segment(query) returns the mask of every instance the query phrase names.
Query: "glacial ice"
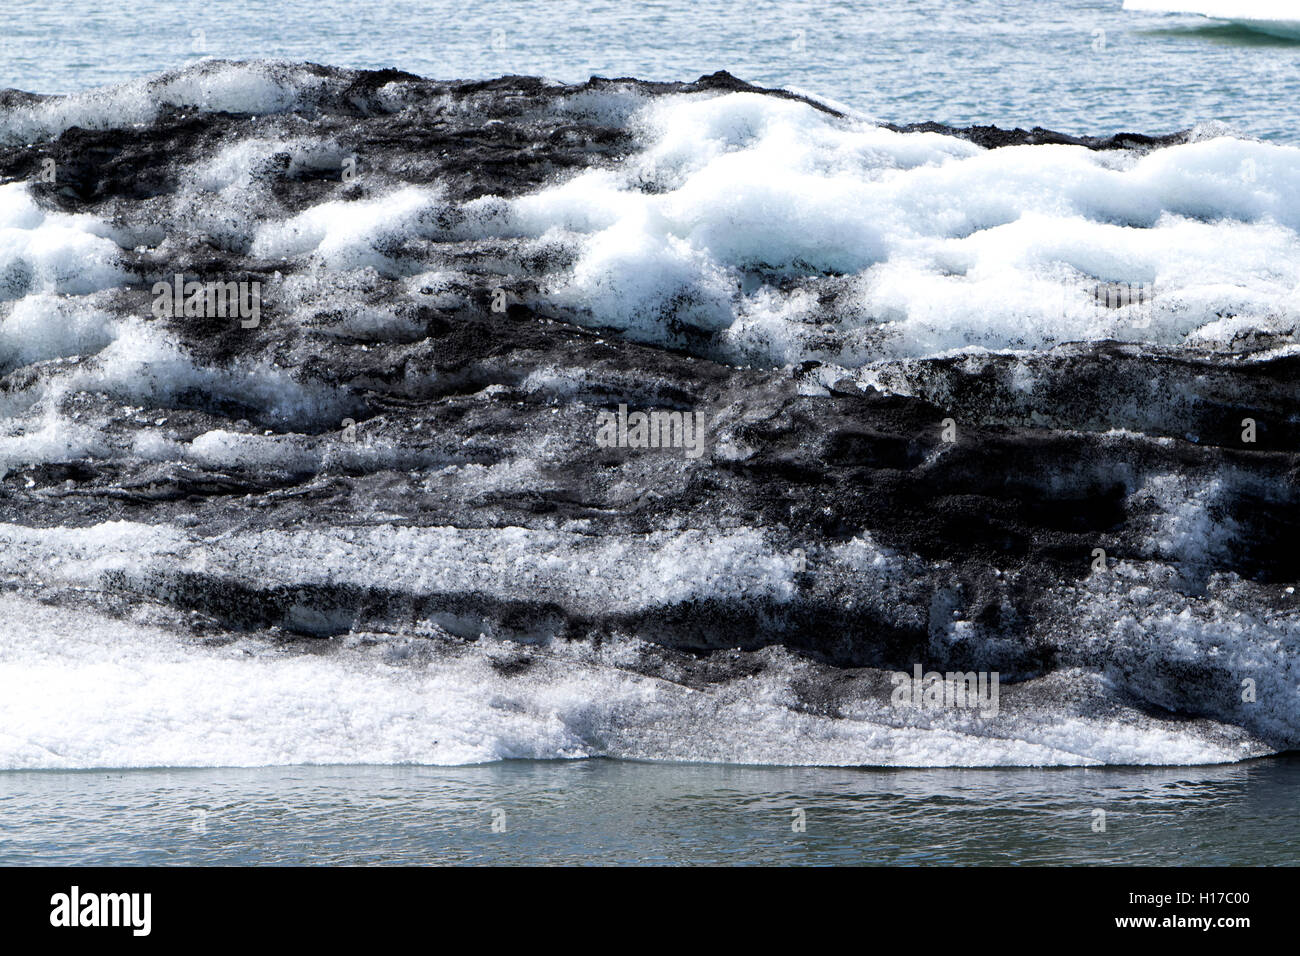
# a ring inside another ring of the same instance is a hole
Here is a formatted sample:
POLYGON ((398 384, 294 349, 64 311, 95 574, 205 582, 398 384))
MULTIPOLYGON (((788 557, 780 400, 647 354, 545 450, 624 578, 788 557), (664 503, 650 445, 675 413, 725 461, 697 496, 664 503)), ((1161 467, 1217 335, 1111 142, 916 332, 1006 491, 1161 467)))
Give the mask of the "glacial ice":
MULTIPOLYGON (((456 175, 414 176, 421 155, 363 156, 359 185, 334 180, 358 115, 349 75, 304 65, 208 63, 145 81, 0 109, 0 142, 18 151, 68 131, 146 129, 179 109, 260 117, 253 132, 174 160, 170 193, 106 198, 95 214, 66 212, 28 183, 0 184, 0 615, 0 768, 422 762, 581 757, 882 765, 1205 763, 1257 756, 1300 741, 1295 598, 1267 532, 1288 522, 1287 451, 1223 447, 1246 411, 1285 435, 1287 406, 1300 302, 1300 150, 1205 129, 1162 149, 1091 150, 1081 145, 980 146, 962 136, 901 131, 750 90, 652 94, 636 83, 593 83, 509 117, 525 150, 559 136, 631 136, 630 148, 551 168, 529 188, 484 191, 456 175), (213 262, 266 280, 266 322, 248 335, 187 329, 150 317, 149 279, 213 262), (1005 711, 992 726, 963 714, 902 714, 888 707, 887 667, 911 652, 1007 669, 1005 711), (712 451, 702 462, 588 457, 584 443, 598 408, 622 403, 709 407, 712 451), (779 637, 755 647, 673 645, 702 620, 725 637, 738 607, 779 637), (1055 573, 1084 537, 1117 540, 1108 574, 1055 573), (935 447, 936 424, 955 405, 976 449, 935 447), (781 643, 806 634, 852 659, 833 665, 781 643), (1066 374, 1099 363, 1109 395, 1066 374), (517 312, 479 323, 498 288, 517 312), (1101 302, 1108 287, 1139 287, 1149 299, 1101 302), (873 536, 896 520, 912 548, 873 536), (792 547, 804 548, 815 574, 796 572, 792 547), (1241 701, 1241 675, 1256 682, 1257 702, 1241 701), (991 559, 974 553, 992 539, 1009 550, 991 559)), ((473 113, 462 95, 429 99, 400 77, 373 90, 374 102, 413 123, 473 113)))
POLYGON ((1197 0, 1124 0, 1124 9, 1133 11, 1195 14, 1243 26, 1280 37, 1300 39, 1300 21, 1294 4, 1285 0, 1197 0))

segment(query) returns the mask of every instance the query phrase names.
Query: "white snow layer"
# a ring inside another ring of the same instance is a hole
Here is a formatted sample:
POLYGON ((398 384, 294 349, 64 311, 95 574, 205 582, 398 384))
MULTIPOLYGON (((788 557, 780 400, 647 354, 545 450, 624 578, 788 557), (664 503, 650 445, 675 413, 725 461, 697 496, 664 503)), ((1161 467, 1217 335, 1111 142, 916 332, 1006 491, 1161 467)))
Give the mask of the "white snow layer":
MULTIPOLYGON (((185 641, 146 619, 124 621, 10 595, 0 598, 0 768, 45 768, 318 763, 463 763, 509 758, 616 757, 823 765, 1066 765, 1223 762, 1266 753, 1269 747, 1237 727, 1210 721, 1161 720, 1115 705, 1095 713, 1061 714, 1061 700, 1110 697, 1107 675, 1077 668, 1038 679, 1022 702, 1004 685, 1002 710, 995 717, 951 709, 923 712, 892 706, 887 691, 859 695, 834 719, 800 709, 793 686, 810 665, 774 647, 762 672, 700 690, 631 671, 640 645, 630 636, 600 646, 554 639, 528 648, 486 634, 472 644, 435 642, 436 654, 414 634, 345 633, 319 653, 285 648, 251 636, 216 647, 185 641), (491 665, 524 653, 534 661, 525 672, 506 676, 491 665)), ((766 548, 759 531, 635 535, 605 539, 538 531, 384 528, 245 533, 205 542, 176 529, 117 522, 81 529, 0 528, 0 576, 36 580, 47 589, 93 589, 107 573, 154 581, 179 573, 200 574, 215 582, 363 585, 508 595, 528 586, 588 606, 644 607, 729 592, 781 600, 791 589, 792 562, 766 548)), ((1296 640, 1280 619, 1125 599, 1125 589, 1142 584, 1140 569, 1120 568, 1125 587, 1099 580, 1078 596, 1081 640, 1091 639, 1122 663, 1129 659, 1155 700, 1175 690, 1161 686, 1183 661, 1206 660, 1259 677, 1259 724, 1295 740, 1300 730, 1295 667, 1283 646, 1296 640)), ((819 559, 850 567, 871 588, 888 588, 891 563, 870 542, 859 540, 819 559)))

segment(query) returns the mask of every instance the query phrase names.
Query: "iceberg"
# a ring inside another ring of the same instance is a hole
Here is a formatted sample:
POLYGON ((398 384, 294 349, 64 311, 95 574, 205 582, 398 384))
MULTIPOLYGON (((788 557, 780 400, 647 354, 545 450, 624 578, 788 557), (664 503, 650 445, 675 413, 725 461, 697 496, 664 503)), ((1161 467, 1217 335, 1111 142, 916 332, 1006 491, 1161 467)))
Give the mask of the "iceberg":
POLYGON ((1090 137, 1035 130, 878 125, 821 102, 717 73, 686 84, 600 79, 568 86, 519 75, 472 83, 314 65, 210 61, 115 88, 64 97, 0 99, 0 770, 294 764, 442 764, 593 757, 795 765, 959 766, 1225 763, 1300 748, 1300 149, 1202 130, 1090 137), (997 691, 986 707, 948 706, 896 699, 896 676, 932 673, 997 691), (258 289, 256 323, 207 294, 258 289))
POLYGON ((1300 13, 1294 3, 1279 0, 1199 0, 1125 0, 1124 9, 1133 11, 1195 14, 1276 36, 1300 40, 1300 13))

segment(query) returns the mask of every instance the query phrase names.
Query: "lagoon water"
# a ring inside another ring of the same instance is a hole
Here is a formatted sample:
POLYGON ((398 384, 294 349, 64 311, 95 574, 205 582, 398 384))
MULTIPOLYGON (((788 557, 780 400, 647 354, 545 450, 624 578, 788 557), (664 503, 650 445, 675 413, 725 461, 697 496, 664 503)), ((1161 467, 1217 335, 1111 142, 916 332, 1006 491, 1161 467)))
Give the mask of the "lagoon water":
POLYGON ((623 864, 1014 865, 1069 863, 1088 865, 1298 865, 1300 846, 1295 839, 1296 793, 1300 791, 1300 756, 1213 767, 968 770, 868 770, 634 763, 614 761, 513 761, 462 767, 321 767, 0 773, 0 864, 332 864, 623 864), (1105 833, 1094 830, 1099 810, 1105 812, 1105 833), (794 832, 799 809, 806 829, 794 832))
POLYGON ((871 0, 755 0, 742 6, 733 2, 573 0, 503 4, 418 0, 354 3, 349 0, 252 0, 196 6, 179 0, 124 0, 107 6, 93 0, 7 0, 5 37, 0 37, 0 86, 51 93, 95 87, 191 63, 201 57, 305 59, 350 67, 394 67, 437 78, 480 78, 512 73, 542 75, 570 82, 595 74, 681 81, 723 68, 754 83, 800 88, 850 105, 871 116, 895 122, 940 121, 955 124, 1042 125, 1073 133, 1162 132, 1219 121, 1244 134, 1296 142, 1295 103, 1300 100, 1300 43, 1189 15, 1125 12, 1120 0, 871 0))

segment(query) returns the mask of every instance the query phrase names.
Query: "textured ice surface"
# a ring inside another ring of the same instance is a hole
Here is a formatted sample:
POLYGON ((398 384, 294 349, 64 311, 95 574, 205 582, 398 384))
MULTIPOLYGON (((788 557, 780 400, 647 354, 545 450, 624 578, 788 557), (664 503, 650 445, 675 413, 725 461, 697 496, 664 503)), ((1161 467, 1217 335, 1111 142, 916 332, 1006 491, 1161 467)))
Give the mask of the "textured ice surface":
MULTIPOLYGON (((800 711, 791 688, 809 667, 774 650, 768 672, 701 689, 638 674, 623 666, 638 653, 635 646, 562 645, 528 652, 526 672, 511 674, 521 657, 516 646, 488 639, 428 656, 425 641, 357 632, 313 652, 247 641, 216 647, 185 645, 169 630, 4 597, 0 606, 8 623, 0 642, 0 768, 13 769, 164 766, 241 766, 286 763, 469 763, 511 758, 547 759, 598 756, 753 763, 896 766, 1222 762, 1260 754, 1261 746, 1242 734, 1201 721, 1194 736, 1176 722, 1153 720, 1120 710, 1100 716, 1067 716, 1008 706, 994 732, 949 714, 918 720, 878 699, 860 698, 851 714, 834 718, 800 711)), ((1077 694, 1098 689, 1095 675, 1071 671, 1045 680, 1077 694)))
MULTIPOLYGON (((990 150, 938 133, 902 133, 814 109, 806 103, 739 91, 719 96, 664 96, 621 118, 640 147, 620 163, 562 176, 558 184, 507 200, 489 195, 458 203, 435 188, 394 184, 366 199, 326 200, 288 217, 270 215, 256 182, 234 174, 285 150, 292 166, 313 150, 305 141, 246 143, 227 148, 199 171, 183 204, 208 205, 214 192, 229 206, 220 227, 264 261, 309 262, 322 270, 402 276, 425 268, 433 251, 453 243, 496 240, 509 257, 550 256, 572 264, 547 274, 528 295, 528 305, 659 344, 680 344, 702 334, 721 357, 778 364, 820 357, 849 367, 884 358, 935 355, 962 348, 1041 349, 1063 342, 1108 339, 1228 347, 1249 334, 1289 332, 1300 304, 1299 153, 1295 148, 1218 136, 1136 157, 1059 144, 990 150), (1151 288, 1149 304, 1108 308, 1097 304, 1097 285, 1151 288), (821 310, 828 296, 836 303, 829 327, 821 310)), ((338 145, 321 141, 314 149, 322 165, 343 158, 338 145)))
POLYGON ((0 613, 0 768, 333 762, 466 762, 522 756, 895 765, 1194 763, 1233 760, 1300 746, 1297 448, 1300 444, 1300 151, 1203 129, 1156 140, 1129 133, 1101 141, 1041 131, 884 128, 822 102, 750 87, 722 73, 687 85, 598 80, 574 88, 524 77, 460 84, 303 65, 205 63, 182 72, 66 98, 7 97, 0 113, 0 613), (597 416, 620 405, 703 415, 706 453, 601 447, 597 416), (153 316, 153 284, 176 276, 261 284, 261 321, 153 316), (890 673, 928 670, 1000 674, 999 714, 894 707, 890 673))
MULTIPOLYGON (((1004 687, 998 714, 898 708, 881 669, 855 668, 837 674, 775 648, 753 654, 740 673, 700 686, 671 667, 649 671, 654 655, 636 636, 611 626, 612 643, 594 646, 491 624, 471 642, 421 640, 464 624, 437 613, 397 633, 371 633, 322 599, 285 602, 286 623, 339 635, 315 650, 250 638, 227 642, 180 641, 161 625, 168 616, 139 605, 132 623, 5 598, 3 766, 22 767, 253 764, 272 762, 447 762, 605 755, 643 758, 820 764, 953 765, 1222 762, 1269 752, 1261 738, 1222 722, 1146 715, 1122 702, 1139 691, 1174 713, 1208 708, 1275 740, 1300 737, 1296 666, 1283 648, 1298 638, 1293 618, 1234 607, 1228 593, 1205 608, 1149 590, 1152 571, 1124 566, 1110 579, 1095 578, 1063 599, 1074 629, 1067 653, 1078 665, 1004 687), (1235 704, 1236 687, 1226 680, 1216 701, 1189 699, 1179 670, 1209 666, 1258 678, 1258 704, 1235 704), (846 683, 832 712, 810 705, 808 686, 846 683), (129 732, 101 717, 111 712, 131 722, 129 732)), ((165 607, 198 578, 214 593, 235 584, 254 592, 273 585, 304 596, 312 586, 325 595, 366 588, 437 599, 470 592, 503 603, 524 592, 591 616, 613 607, 642 613, 735 593, 754 603, 795 599, 794 568, 754 531, 603 538, 512 529, 376 528, 360 531, 239 533, 208 542, 171 529, 116 523, 75 530, 0 529, 0 576, 30 582, 48 599, 101 590, 111 581, 165 607)), ((862 589, 884 594, 899 573, 897 557, 859 540, 816 558, 826 575, 856 576, 862 589)))

